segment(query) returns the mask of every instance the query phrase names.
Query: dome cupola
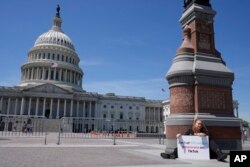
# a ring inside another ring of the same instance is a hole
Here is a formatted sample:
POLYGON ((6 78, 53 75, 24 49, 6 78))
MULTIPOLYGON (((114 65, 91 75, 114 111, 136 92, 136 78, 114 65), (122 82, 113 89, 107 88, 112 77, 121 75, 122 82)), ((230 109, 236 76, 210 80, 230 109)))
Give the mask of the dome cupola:
POLYGON ((60 8, 58 4, 57 9, 57 11, 56 15, 53 20, 53 25, 51 29, 47 32, 44 33, 38 37, 35 43, 34 47, 36 46, 52 44, 50 45, 59 45, 65 47, 69 49, 75 50, 74 47, 74 46, 71 40, 63 31, 61 27, 62 21, 60 17, 60 8))

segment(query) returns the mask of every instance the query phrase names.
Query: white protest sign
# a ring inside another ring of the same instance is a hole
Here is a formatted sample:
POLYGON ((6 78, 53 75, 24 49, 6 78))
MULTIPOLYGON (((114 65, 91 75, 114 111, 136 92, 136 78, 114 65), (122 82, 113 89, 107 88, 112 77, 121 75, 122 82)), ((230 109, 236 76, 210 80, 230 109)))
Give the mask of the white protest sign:
POLYGON ((183 135, 178 138, 177 139, 178 156, 179 158, 188 159, 210 160, 209 149, 209 141, 208 136, 187 136, 183 135))

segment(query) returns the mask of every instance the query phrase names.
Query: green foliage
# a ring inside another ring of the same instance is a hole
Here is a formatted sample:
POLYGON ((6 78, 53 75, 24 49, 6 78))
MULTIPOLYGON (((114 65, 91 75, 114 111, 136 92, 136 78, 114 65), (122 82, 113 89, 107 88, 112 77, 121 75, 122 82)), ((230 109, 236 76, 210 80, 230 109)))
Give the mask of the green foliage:
POLYGON ((249 123, 250 124, 248 121, 241 119, 241 125, 244 127, 249 127, 249 123))

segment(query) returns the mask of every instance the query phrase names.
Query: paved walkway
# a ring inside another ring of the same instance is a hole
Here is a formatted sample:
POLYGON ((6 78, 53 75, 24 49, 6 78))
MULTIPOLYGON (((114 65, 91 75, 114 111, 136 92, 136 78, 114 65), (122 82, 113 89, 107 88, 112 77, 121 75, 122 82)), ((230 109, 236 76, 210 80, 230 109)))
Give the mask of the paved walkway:
MULTIPOLYGON (((216 160, 194 160, 196 161, 179 159, 173 160, 168 160, 160 158, 160 153, 164 151, 165 147, 163 144, 159 144, 159 139, 117 139, 115 146, 113 139, 61 139, 61 145, 56 144, 58 140, 57 138, 57 134, 49 134, 45 146, 44 138, 16 138, 0 137, 0 167, 73 167, 118 167, 164 167, 162 166, 174 167, 229 167, 229 157, 226 162, 219 162, 216 160)), ((244 145, 244 149, 250 150, 250 141, 246 141, 244 145)))

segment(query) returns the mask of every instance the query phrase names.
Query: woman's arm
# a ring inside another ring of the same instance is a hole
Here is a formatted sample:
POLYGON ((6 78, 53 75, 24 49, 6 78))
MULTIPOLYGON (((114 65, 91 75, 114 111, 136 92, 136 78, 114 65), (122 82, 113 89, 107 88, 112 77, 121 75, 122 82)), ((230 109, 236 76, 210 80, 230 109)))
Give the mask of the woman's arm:
MULTIPOLYGON (((187 130, 184 134, 185 135, 193 135, 193 133, 192 129, 187 130)), ((178 133, 176 136, 176 138, 180 137, 182 134, 178 133)))

